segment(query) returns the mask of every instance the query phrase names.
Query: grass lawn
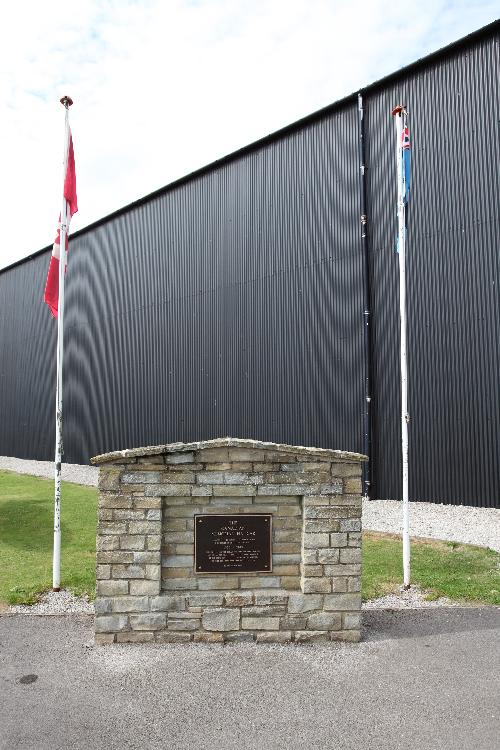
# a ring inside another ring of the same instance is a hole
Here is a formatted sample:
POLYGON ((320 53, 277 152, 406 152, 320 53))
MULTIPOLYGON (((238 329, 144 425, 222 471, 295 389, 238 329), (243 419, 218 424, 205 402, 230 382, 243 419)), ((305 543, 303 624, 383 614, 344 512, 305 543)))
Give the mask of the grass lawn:
MULTIPOLYGON (((37 594, 52 587, 52 561, 54 486, 53 481, 0 470, 0 602, 17 603, 31 603, 37 600, 37 594)), ((95 488, 63 482, 61 508, 61 587, 69 588, 76 594, 90 594, 93 598, 95 591, 95 552, 97 508, 97 492, 95 488)))
MULTIPOLYGON (((36 601, 37 595, 51 587, 52 578, 53 508, 53 481, 0 470, 0 602, 29 603, 36 601)), ((452 599, 500 604, 500 554, 486 549, 453 543, 413 540, 411 548, 412 582, 420 585, 430 597, 447 596, 452 599)), ((63 482, 61 510, 61 585, 77 594, 87 593, 93 598, 95 590, 95 550, 97 489, 63 482)), ((397 589, 402 581, 402 547, 400 538, 366 531, 363 535, 363 599, 373 598, 397 589)))

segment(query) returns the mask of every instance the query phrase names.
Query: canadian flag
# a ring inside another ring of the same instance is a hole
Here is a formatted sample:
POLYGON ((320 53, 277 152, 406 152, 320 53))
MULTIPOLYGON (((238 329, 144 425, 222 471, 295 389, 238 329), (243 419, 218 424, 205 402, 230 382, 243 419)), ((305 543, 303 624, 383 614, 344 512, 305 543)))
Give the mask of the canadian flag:
MULTIPOLYGON (((65 175, 63 196, 66 203, 66 251, 68 247, 68 238, 70 222, 73 215, 78 211, 77 200, 75 163, 73 145, 71 130, 69 130, 66 175, 65 175)), ((59 216, 59 224, 54 244, 47 277, 44 296, 44 300, 48 305, 53 316, 57 318, 58 314, 59 290, 60 239, 60 228, 61 216, 59 216)))

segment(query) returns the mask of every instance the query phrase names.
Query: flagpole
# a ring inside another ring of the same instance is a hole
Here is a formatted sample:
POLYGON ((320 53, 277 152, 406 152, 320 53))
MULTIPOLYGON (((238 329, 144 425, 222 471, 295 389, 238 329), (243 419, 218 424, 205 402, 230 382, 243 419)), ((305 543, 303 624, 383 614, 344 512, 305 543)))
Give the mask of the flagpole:
POLYGON ((55 454, 55 486, 54 519, 53 564, 53 591, 60 591, 60 560, 61 538, 60 511, 61 505, 61 468, 63 449, 62 424, 63 419, 62 386, 64 306, 64 290, 66 259, 67 216, 67 203, 64 193, 64 182, 67 170, 69 142, 69 118, 68 113, 69 107, 73 103, 70 97, 64 96, 60 100, 65 109, 65 141, 63 167, 63 196, 61 212, 60 232, 59 284, 58 301, 57 334, 57 369, 56 392, 56 431, 55 454))
POLYGON ((402 150, 403 118, 406 118, 406 109, 402 106, 398 106, 393 109, 392 114, 395 118, 398 186, 398 246, 399 268, 400 316, 400 358, 401 380, 401 435, 402 457, 403 501, 403 528, 402 532, 403 548, 403 584, 405 589, 410 588, 410 551, 409 518, 408 463, 408 425, 409 419, 407 397, 407 326, 406 303, 406 236, 405 205, 403 187, 403 155, 402 150))

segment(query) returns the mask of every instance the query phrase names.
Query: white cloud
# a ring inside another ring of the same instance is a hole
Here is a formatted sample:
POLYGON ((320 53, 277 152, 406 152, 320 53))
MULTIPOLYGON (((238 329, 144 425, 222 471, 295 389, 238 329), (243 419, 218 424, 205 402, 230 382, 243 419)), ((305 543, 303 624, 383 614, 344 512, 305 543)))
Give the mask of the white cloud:
POLYGON ((60 202, 63 111, 57 100, 66 92, 76 101, 71 111, 76 157, 80 211, 72 225, 73 231, 193 170, 311 112, 495 19, 498 3, 487 0, 475 3, 424 0, 410 5, 379 0, 329 0, 208 0, 82 1, 78 3, 54 2, 20 2, 9 9, 9 17, 0 30, 0 128, 2 151, 1 205, 4 219, 0 267, 51 243, 60 202))

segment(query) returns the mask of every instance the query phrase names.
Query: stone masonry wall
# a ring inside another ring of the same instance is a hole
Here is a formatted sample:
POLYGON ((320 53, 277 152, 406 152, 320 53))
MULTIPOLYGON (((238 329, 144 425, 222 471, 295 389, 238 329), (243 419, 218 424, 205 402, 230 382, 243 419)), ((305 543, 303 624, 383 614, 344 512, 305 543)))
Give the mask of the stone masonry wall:
POLYGON ((250 640, 261 642, 359 640, 361 623, 361 474, 363 455, 227 438, 191 444, 180 444, 128 450, 97 457, 92 462, 99 465, 99 517, 97 546, 96 643, 125 642, 224 642, 250 640), (272 513, 272 569, 269 573, 203 574, 194 572, 194 514, 272 513))

